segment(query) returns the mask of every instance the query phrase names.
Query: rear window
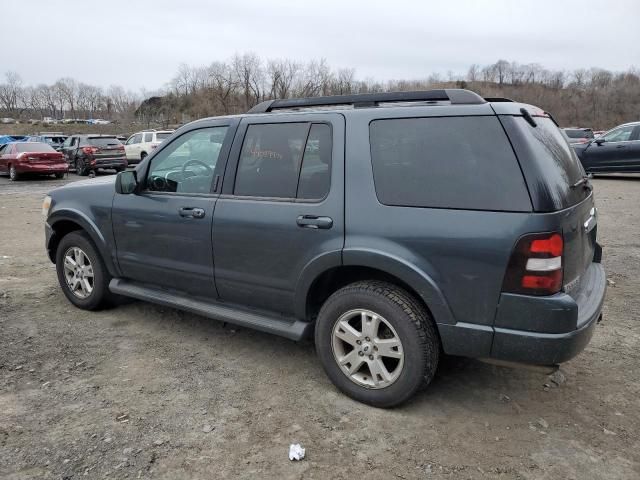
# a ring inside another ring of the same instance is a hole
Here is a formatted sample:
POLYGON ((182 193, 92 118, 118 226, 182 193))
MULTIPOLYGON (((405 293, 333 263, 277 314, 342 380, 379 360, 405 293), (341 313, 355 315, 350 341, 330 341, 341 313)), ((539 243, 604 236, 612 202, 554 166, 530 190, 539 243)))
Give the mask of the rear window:
POLYGON ((589 194, 589 189, 579 186, 573 187, 585 174, 573 148, 571 147, 563 133, 549 117, 534 117, 535 127, 530 124, 522 116, 506 116, 500 116, 511 139, 525 174, 530 187, 535 211, 555 211, 575 205, 585 199, 589 194))
POLYGON ((114 146, 122 144, 117 138, 113 137, 89 137, 85 143, 98 147, 114 146))
POLYGON ((56 152, 53 148, 47 144, 43 143, 17 143, 16 146, 16 152, 20 153, 21 152, 31 152, 35 153, 40 152, 44 153, 45 152, 56 152))
POLYGON ((164 133, 160 132, 161 133, 156 133, 156 139, 159 140, 163 140, 169 137, 172 133, 173 132, 168 132, 164 133))
POLYGON ((371 154, 376 192, 380 202, 387 205, 402 206, 504 211, 531 211, 531 205, 526 186, 516 158, 497 117, 493 116, 476 116, 472 117, 442 117, 376 120, 370 123, 371 154))

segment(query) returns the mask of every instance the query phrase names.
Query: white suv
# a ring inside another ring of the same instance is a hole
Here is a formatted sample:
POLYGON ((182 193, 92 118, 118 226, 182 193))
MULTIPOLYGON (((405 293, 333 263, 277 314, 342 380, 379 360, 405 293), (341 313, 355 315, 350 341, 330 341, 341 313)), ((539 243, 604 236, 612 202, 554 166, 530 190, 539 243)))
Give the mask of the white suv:
POLYGON ((127 159, 129 165, 138 163, 143 159, 154 149, 174 132, 171 130, 149 130, 136 133, 129 137, 125 144, 125 150, 127 159))

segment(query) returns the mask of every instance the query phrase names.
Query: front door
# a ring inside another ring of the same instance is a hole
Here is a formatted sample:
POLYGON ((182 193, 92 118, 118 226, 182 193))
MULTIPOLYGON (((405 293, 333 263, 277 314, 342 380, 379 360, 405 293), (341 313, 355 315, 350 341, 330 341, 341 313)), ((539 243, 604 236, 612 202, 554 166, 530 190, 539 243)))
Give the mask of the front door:
POLYGON ((212 298, 217 298, 213 274, 213 257, 211 243, 211 232, 214 209, 218 194, 216 190, 218 181, 226 159, 232 133, 229 122, 209 122, 207 127, 195 128, 185 132, 166 145, 137 170, 140 186, 140 193, 127 195, 116 194, 112 210, 113 226, 119 266, 124 277, 137 281, 184 292, 197 296, 212 298))
POLYGON ((625 170, 634 156, 633 146, 630 140, 635 127, 631 125, 618 127, 612 130, 601 137, 603 142, 592 141, 585 151, 585 169, 594 172, 619 172, 625 170))
POLYGON ((304 270, 320 260, 327 267, 340 265, 344 236, 344 116, 337 114, 308 114, 304 115, 278 115, 276 124, 273 115, 253 116, 242 120, 236 136, 224 180, 223 192, 216 206, 213 232, 216 284, 220 297, 224 301, 273 311, 287 315, 295 314, 295 289, 304 270))

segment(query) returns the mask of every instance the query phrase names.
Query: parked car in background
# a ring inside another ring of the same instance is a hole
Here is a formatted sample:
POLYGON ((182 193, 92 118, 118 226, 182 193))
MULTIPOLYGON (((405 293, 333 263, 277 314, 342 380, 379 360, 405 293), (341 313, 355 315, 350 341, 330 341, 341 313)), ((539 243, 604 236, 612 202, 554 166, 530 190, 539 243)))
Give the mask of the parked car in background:
POLYGON ((70 167, 75 168, 77 175, 86 176, 91 172, 100 169, 114 169, 118 172, 125 170, 128 164, 125 153, 124 147, 120 141, 113 135, 72 135, 66 139, 62 147, 62 151, 70 167))
POLYGON ((38 142, 12 142, 0 146, 0 173, 9 175, 10 179, 14 181, 24 174, 54 175, 58 178, 62 178, 64 174, 68 171, 68 166, 62 154, 55 151, 49 144, 38 142))
POLYGON ((586 144, 572 145, 586 172, 593 173, 640 173, 640 122, 633 122, 618 126, 598 137, 586 144))
POLYGON ((594 137, 595 138, 596 138, 607 132, 604 130, 596 130, 598 131, 593 131, 594 137))
POLYGON ((596 236, 597 217, 592 188, 573 151, 552 118, 538 107, 501 100, 493 103, 468 90, 455 89, 266 101, 244 115, 203 119, 183 127, 135 168, 101 182, 78 182, 52 191, 43 203, 47 250, 66 298, 80 309, 96 310, 121 294, 298 340, 314 336, 317 354, 328 376, 340 390, 360 401, 383 408, 401 404, 433 379, 442 353, 547 366, 567 361, 585 348, 594 332, 604 303, 606 280, 596 236))
POLYGON ((18 135, 2 135, 4 136, 0 136, 0 145, 6 144, 12 142, 19 142, 26 141, 27 137, 26 136, 18 135))
POLYGON ((566 134, 571 144, 582 143, 587 143, 594 138, 594 132, 589 128, 570 127, 566 128, 563 128, 564 133, 566 134))
POLYGON ((125 144, 125 149, 128 160, 130 164, 134 164, 138 163, 142 160, 167 138, 173 133, 173 130, 149 130, 136 133, 129 137, 125 144))
POLYGON ((37 134, 33 136, 27 137, 27 141, 34 142, 40 142, 49 144, 53 148, 57 151, 60 151, 68 135, 65 135, 61 132, 43 132, 37 134))

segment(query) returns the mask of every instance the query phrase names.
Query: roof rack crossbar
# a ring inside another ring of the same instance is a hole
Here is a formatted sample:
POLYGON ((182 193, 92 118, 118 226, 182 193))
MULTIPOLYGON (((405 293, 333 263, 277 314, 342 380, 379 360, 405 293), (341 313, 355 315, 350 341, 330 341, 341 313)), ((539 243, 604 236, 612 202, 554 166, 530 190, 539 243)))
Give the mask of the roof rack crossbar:
POLYGON ((474 92, 462 89, 436 89, 436 90, 401 92, 392 92, 314 97, 271 100, 264 101, 247 111, 252 114, 270 112, 280 109, 293 109, 298 108, 349 105, 355 108, 373 107, 381 103, 404 102, 426 102, 449 101, 453 104, 476 104, 487 103, 484 99, 474 92))

